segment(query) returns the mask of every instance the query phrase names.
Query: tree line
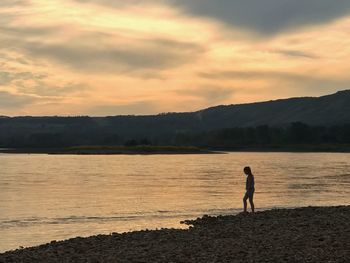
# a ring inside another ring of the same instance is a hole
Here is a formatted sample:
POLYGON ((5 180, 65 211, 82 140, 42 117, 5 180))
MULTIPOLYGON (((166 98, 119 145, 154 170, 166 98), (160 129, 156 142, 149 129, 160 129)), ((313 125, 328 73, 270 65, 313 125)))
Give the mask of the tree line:
POLYGON ((295 147, 309 145, 324 145, 328 144, 339 145, 343 145, 350 144, 350 124, 326 127, 324 126, 310 126, 300 122, 296 122, 284 127, 271 127, 267 125, 263 125, 255 127, 239 127, 199 133, 187 133, 177 134, 176 139, 176 144, 187 145, 191 145, 203 147, 228 149, 256 147, 257 148, 272 147, 295 146, 295 147))
POLYGON ((58 126, 49 129, 39 128, 28 130, 21 132, 21 127, 8 133, 3 128, 0 132, 0 148, 57 148, 84 145, 123 145, 127 146, 146 145, 164 145, 187 146, 194 146, 206 148, 234 149, 279 147, 292 146, 299 147, 305 145, 319 145, 323 144, 344 145, 350 144, 350 124, 330 126, 312 126, 299 122, 295 122, 283 127, 272 127, 267 125, 263 125, 255 127, 239 127, 207 131, 195 131, 173 130, 163 133, 161 132, 153 133, 134 130, 129 133, 119 133, 117 127, 113 128, 105 129, 94 126, 87 128, 79 127, 79 125, 75 125, 69 129, 64 129, 58 126))

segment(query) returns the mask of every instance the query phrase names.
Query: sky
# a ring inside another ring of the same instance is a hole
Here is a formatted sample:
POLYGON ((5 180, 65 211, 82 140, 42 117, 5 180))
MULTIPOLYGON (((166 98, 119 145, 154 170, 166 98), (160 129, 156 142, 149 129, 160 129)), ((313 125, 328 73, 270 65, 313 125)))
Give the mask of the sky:
POLYGON ((65 116, 87 115, 101 116, 194 111, 221 104, 236 104, 292 97, 319 96, 350 88, 350 1, 344 0, 170 0, 0 0, 0 115, 13 116, 25 115, 40 116, 60 115, 65 116))

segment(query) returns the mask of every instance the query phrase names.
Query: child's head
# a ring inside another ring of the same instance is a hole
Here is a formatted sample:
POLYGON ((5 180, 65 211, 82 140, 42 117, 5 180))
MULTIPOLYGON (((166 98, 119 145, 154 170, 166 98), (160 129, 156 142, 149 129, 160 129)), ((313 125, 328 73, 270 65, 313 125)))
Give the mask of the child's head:
POLYGON ((244 172, 247 176, 248 175, 252 174, 251 169, 249 166, 245 166, 247 167, 244 167, 244 172))

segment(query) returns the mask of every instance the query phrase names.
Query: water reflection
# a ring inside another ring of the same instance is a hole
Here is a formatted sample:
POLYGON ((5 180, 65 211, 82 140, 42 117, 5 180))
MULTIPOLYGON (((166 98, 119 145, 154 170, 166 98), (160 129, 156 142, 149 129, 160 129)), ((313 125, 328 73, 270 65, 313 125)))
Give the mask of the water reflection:
POLYGON ((256 190, 254 200, 258 209, 265 209, 273 207, 290 207, 314 205, 329 205, 350 204, 350 154, 274 153, 232 153, 224 155, 161 155, 139 156, 60 156, 38 155, 0 155, 1 173, 0 178, 0 251, 15 248, 21 245, 26 246, 37 244, 55 239, 63 239, 75 236, 86 236, 94 234, 126 231, 145 228, 180 227, 179 221, 205 214, 222 214, 235 213, 241 210, 245 184, 245 177, 242 173, 242 168, 248 165, 252 167, 255 175, 256 190))

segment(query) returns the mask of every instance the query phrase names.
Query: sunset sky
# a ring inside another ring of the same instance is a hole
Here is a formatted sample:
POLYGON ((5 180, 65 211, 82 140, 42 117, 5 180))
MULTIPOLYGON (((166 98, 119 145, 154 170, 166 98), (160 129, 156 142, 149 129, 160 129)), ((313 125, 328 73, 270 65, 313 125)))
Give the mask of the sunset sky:
POLYGON ((127 114, 149 114, 178 111, 192 111, 220 104, 233 104, 299 96, 318 96, 350 88, 350 0, 153 0, 0 0, 0 115, 90 115, 97 116, 127 114))

